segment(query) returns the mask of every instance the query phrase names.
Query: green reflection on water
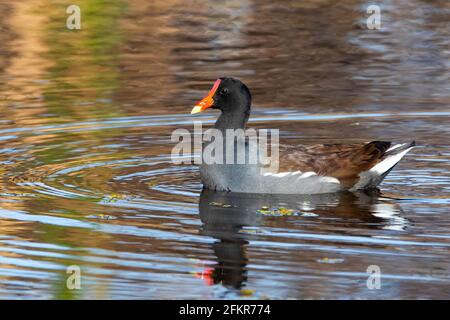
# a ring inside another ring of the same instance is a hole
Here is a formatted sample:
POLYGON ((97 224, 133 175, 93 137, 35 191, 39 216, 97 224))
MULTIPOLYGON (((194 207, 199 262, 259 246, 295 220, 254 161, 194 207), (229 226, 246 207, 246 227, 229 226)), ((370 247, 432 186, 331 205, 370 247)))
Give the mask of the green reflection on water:
MULTIPOLYGON (((48 81, 43 90, 44 105, 50 115, 46 120, 50 124, 116 117, 123 116, 120 106, 114 103, 113 96, 120 84, 118 61, 120 46, 124 38, 120 28, 120 20, 125 11, 125 3, 120 0, 81 0, 76 3, 81 9, 82 30, 70 30, 65 27, 67 15, 65 11, 67 3, 63 1, 47 1, 36 13, 49 18, 45 31, 45 43, 48 50, 45 58, 52 62, 46 76, 48 81)), ((121 129, 97 130, 58 133, 58 139, 50 139, 41 143, 41 148, 34 150, 33 155, 40 163, 50 164, 60 162, 73 157, 73 149, 68 143, 82 140, 93 146, 103 145, 106 138, 116 137, 122 134, 121 129)), ((73 248, 79 248, 83 244, 67 241, 67 227, 40 225, 40 235, 44 243, 51 243, 73 248)), ((82 297, 83 285, 81 290, 69 290, 66 285, 68 274, 63 269, 53 283, 54 299, 74 299, 82 297)), ((80 260, 74 261, 70 260, 58 262, 65 266, 80 264, 80 260)), ((78 219, 84 215, 81 211, 72 209, 73 218, 78 219)), ((114 154, 118 158, 127 157, 124 151, 114 154)), ((86 233, 82 229, 78 232, 86 233)), ((112 171, 106 174, 113 175, 112 171)))
POLYGON ((125 11, 125 3, 120 0, 84 0, 76 2, 81 10, 81 30, 70 30, 65 27, 67 15, 64 2, 49 2, 47 6, 41 7, 41 13, 50 19, 46 31, 46 43, 48 47, 48 53, 47 57, 53 64, 48 73, 50 82, 45 91, 45 100, 50 112, 62 117, 61 121, 91 118, 91 112, 95 112, 98 117, 105 118, 121 115, 120 108, 112 103, 112 94, 120 86, 118 62, 119 48, 123 38, 120 28, 120 20, 125 11))

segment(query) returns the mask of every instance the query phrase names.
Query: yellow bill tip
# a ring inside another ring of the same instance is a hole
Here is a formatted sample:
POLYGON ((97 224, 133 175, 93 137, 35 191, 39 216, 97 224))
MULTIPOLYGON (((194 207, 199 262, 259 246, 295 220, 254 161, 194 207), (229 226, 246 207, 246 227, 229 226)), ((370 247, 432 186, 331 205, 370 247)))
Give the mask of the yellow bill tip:
POLYGON ((200 106, 196 106, 192 109, 191 114, 195 114, 200 112, 202 111, 202 107, 200 106))

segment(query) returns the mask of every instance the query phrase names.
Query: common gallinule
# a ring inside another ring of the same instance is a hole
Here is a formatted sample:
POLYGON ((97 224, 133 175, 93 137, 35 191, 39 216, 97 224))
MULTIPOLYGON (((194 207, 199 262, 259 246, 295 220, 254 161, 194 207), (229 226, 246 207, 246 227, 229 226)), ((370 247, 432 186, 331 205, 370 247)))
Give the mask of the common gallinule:
MULTIPOLYGON (((279 155, 278 172, 263 171, 261 165, 247 164, 210 164, 202 163, 200 169, 202 182, 205 188, 220 191, 255 193, 306 194, 328 193, 347 190, 352 191, 376 187, 402 158, 408 152, 415 146, 414 142, 394 145, 390 142, 380 141, 374 141, 369 143, 347 144, 324 144, 307 146, 299 145, 291 146, 279 145, 279 155)), ((213 127, 223 132, 227 129, 245 129, 250 113, 251 101, 251 95, 247 86, 239 80, 231 77, 224 77, 217 80, 208 95, 192 109, 191 114, 201 112, 209 108, 218 109, 222 112, 213 127)))

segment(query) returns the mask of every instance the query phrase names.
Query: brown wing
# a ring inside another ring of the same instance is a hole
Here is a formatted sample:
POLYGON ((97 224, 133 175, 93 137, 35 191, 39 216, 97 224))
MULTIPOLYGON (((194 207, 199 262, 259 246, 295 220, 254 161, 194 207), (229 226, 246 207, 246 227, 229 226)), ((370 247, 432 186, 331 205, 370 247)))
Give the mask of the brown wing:
POLYGON ((347 188, 353 185, 359 180, 359 173, 368 170, 379 162, 385 153, 391 145, 391 142, 377 141, 360 144, 328 144, 308 146, 292 146, 280 145, 279 164, 279 172, 294 171, 300 171, 305 172, 312 171, 320 175, 335 177, 347 188))

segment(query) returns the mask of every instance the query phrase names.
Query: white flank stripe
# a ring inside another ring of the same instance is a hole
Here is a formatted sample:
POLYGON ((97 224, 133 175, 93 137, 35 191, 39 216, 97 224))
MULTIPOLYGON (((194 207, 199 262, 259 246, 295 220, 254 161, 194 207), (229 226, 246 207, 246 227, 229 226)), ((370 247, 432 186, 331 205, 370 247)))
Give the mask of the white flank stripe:
POLYGON ((332 177, 324 176, 326 177, 322 177, 322 181, 324 182, 331 183, 335 183, 340 184, 339 180, 333 177, 332 177))
POLYGON ((291 172, 280 172, 282 173, 273 174, 274 177, 277 177, 282 178, 291 174, 291 172))
POLYGON ((388 149, 385 151, 387 152, 391 151, 400 147, 406 145, 406 143, 402 144, 397 144, 393 146, 392 146, 388 149))
POLYGON ((301 178, 306 178, 317 175, 315 172, 306 172, 302 174, 301 178))

